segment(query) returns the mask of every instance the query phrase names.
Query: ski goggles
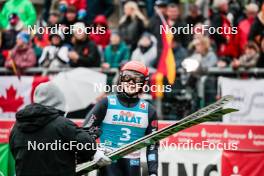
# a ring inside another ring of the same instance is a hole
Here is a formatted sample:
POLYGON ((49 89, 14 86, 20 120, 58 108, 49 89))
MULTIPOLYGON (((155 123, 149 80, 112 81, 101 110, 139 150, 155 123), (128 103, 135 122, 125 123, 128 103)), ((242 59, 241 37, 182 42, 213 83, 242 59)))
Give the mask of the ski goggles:
POLYGON ((124 71, 121 75, 121 82, 130 82, 132 79, 133 83, 138 84, 142 83, 142 85, 145 81, 145 78, 142 74, 133 72, 134 71, 124 71))

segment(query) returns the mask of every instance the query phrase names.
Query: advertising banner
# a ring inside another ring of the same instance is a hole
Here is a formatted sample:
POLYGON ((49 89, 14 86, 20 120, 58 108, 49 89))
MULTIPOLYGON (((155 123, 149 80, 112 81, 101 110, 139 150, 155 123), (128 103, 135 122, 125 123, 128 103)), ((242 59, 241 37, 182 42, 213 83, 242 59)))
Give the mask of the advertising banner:
POLYGON ((214 150, 199 150, 189 149, 187 150, 183 149, 169 148, 163 149, 165 148, 160 148, 159 153, 159 175, 166 176, 203 176, 220 175, 221 171, 221 155, 222 151, 214 150))
MULTIPOLYGON (((264 164, 264 134, 263 125, 235 125, 216 123, 204 123, 185 130, 160 141, 159 154, 159 175, 164 176, 263 176, 264 164), (228 150, 228 148, 223 148, 217 144, 224 144, 227 146, 231 146, 235 144, 236 148, 232 150, 228 150)), ((8 142, 10 131, 15 121, 6 119, 0 121, 0 175, 14 172, 14 163, 9 151, 8 142)), ((175 122, 159 121, 159 127, 160 129, 175 122)), ((146 165, 146 155, 143 151, 141 159, 142 165, 146 165)), ((80 125, 83 120, 73 120, 76 124, 80 125)))
POLYGON ((222 176, 263 176, 264 174, 264 162, 263 157, 264 159, 264 153, 262 152, 242 152, 236 151, 238 152, 230 151, 224 151, 222 155, 222 176))
POLYGON ((264 112, 264 79, 250 79, 246 80, 234 79, 219 77, 218 82, 220 87, 220 91, 222 96, 227 95, 232 95, 235 97, 235 101, 232 101, 229 105, 228 103, 228 107, 239 109, 239 111, 238 112, 227 115, 224 118, 224 122, 229 123, 250 123, 254 123, 256 124, 260 123, 264 124, 264 120, 263 116, 264 112))
MULTIPOLYGON (((171 136, 161 141, 160 143, 166 145, 184 143, 189 143, 193 145, 199 145, 203 144, 204 148, 212 148, 216 146, 210 144, 217 144, 217 148, 225 150, 256 151, 264 151, 264 134, 263 125, 240 125, 236 124, 216 123, 202 123, 204 124, 197 125, 182 131, 171 136)), ((165 121, 159 121, 159 128, 162 128, 166 126, 171 124, 171 122, 165 121)))

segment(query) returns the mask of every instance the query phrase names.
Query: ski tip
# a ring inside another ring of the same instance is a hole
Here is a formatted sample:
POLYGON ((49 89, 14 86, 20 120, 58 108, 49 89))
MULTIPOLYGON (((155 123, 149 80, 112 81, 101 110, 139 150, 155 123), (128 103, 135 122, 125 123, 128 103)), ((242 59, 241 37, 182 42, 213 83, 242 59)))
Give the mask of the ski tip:
POLYGON ((232 95, 226 95, 221 98, 222 99, 223 99, 227 101, 232 101, 236 98, 232 95))
POLYGON ((226 112, 229 113, 238 112, 239 110, 240 109, 230 108, 229 108, 222 109, 226 112))

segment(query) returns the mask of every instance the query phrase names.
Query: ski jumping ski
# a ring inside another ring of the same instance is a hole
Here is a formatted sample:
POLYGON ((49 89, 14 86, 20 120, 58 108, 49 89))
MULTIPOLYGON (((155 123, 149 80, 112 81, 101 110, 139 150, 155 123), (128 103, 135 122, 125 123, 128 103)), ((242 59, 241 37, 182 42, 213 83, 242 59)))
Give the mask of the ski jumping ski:
MULTIPOLYGON (((238 111, 237 109, 227 108, 223 109, 224 106, 228 103, 234 100, 233 96, 228 95, 223 97, 214 103, 203 108, 175 123, 164 128, 139 139, 129 144, 123 146, 112 152, 107 155, 112 160, 116 160, 128 154, 148 146, 157 142, 165 138, 178 132, 193 126, 201 123, 210 121, 219 120, 223 115, 234 112, 238 111)), ((76 167, 76 172, 89 172, 93 170, 98 169, 99 167, 95 162, 91 161, 92 162, 88 162, 80 164, 76 167)))

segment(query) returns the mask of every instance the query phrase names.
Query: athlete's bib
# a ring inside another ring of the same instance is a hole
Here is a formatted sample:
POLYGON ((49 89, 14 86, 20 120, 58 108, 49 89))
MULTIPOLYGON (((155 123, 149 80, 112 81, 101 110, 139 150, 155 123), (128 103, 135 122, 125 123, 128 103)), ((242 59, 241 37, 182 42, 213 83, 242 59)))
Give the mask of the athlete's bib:
MULTIPOLYGON (((111 148, 116 149, 126 144, 128 144, 144 136, 145 136, 145 132, 148 125, 148 102, 141 100, 133 107, 129 108, 124 106, 120 103, 115 95, 109 95, 108 98, 108 107, 106 115, 101 125, 101 129, 103 132, 100 138, 100 142, 107 146, 111 148)), ((134 152, 125 158, 140 158, 140 152, 134 152)))

